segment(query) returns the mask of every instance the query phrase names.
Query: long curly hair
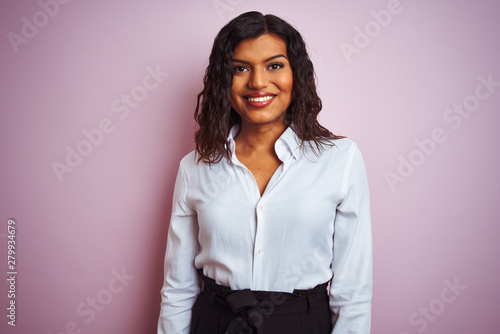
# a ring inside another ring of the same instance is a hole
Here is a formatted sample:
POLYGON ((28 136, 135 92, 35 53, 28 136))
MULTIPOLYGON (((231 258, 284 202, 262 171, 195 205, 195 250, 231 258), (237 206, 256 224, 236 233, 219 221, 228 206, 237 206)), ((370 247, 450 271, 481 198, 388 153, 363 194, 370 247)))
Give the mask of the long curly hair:
POLYGON ((220 30, 214 41, 207 68, 203 79, 204 87, 197 97, 197 104, 194 116, 199 126, 195 134, 196 150, 198 154, 198 162, 202 161, 208 164, 217 163, 224 157, 230 160, 230 151, 226 144, 229 133, 232 126, 241 122, 240 117, 230 105, 230 91, 232 86, 233 72, 232 59, 235 47, 243 40, 256 38, 267 33, 275 34, 285 42, 287 47, 287 54, 293 74, 292 100, 285 114, 285 121, 289 124, 293 123, 295 132, 300 139, 302 148, 305 141, 311 141, 313 151, 317 154, 324 149, 323 145, 333 145, 332 140, 344 137, 332 134, 329 130, 318 123, 317 116, 322 108, 322 104, 316 90, 315 75, 313 65, 308 55, 305 43, 299 32, 288 23, 277 16, 251 11, 240 15, 232 20, 220 30))

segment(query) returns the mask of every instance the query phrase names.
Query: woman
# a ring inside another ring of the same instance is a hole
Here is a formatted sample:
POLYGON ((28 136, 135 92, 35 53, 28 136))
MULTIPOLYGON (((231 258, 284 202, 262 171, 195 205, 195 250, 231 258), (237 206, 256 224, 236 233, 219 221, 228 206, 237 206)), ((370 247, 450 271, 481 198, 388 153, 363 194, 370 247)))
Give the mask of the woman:
POLYGON ((313 66, 308 56, 303 39, 293 27, 278 17, 249 11, 232 20, 219 33, 214 42, 195 114, 200 129, 195 134, 196 149, 181 160, 176 183, 165 260, 165 276, 158 333, 369 333, 372 291, 372 256, 368 185, 362 156, 355 143, 342 137, 334 135, 318 123, 317 116, 322 106, 316 91, 313 66))

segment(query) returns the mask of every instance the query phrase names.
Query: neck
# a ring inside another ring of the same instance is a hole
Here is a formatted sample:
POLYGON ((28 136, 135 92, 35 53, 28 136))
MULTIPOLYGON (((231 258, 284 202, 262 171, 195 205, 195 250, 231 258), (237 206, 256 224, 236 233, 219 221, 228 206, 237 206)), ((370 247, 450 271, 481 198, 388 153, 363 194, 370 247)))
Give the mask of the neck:
POLYGON ((281 122, 267 125, 242 123, 240 131, 235 139, 237 146, 241 151, 252 152, 259 152, 266 151, 274 152, 274 145, 277 140, 283 133, 286 130, 287 126, 281 122))

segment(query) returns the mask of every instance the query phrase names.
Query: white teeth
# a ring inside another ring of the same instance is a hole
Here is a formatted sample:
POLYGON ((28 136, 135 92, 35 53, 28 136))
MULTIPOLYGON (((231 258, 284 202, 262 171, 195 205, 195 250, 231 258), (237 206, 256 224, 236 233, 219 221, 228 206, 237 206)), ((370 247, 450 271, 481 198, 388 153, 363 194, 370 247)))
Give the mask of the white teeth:
POLYGON ((275 96, 270 95, 269 96, 254 98, 252 97, 248 97, 248 100, 252 102, 262 102, 267 101, 274 97, 275 96))

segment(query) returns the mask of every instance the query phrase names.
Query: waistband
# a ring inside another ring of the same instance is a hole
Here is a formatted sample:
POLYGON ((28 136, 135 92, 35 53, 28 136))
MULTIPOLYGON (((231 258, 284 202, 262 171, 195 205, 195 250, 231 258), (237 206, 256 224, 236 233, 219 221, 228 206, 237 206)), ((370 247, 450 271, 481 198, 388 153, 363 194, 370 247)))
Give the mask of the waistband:
POLYGON ((210 306, 213 307, 217 306, 230 310, 234 313, 239 313, 240 317, 232 321, 229 325, 225 333, 226 334, 240 333, 244 330, 255 329, 258 334, 262 333, 262 326, 266 318, 274 316, 294 314, 300 312, 310 312, 314 307, 322 305, 328 302, 327 288, 328 282, 318 285, 312 289, 304 290, 295 289, 292 293, 287 292, 269 291, 257 291, 248 289, 238 290, 232 290, 228 287, 218 284, 212 279, 204 275, 202 269, 198 269, 198 273, 204 284, 202 292, 208 297, 210 306))

